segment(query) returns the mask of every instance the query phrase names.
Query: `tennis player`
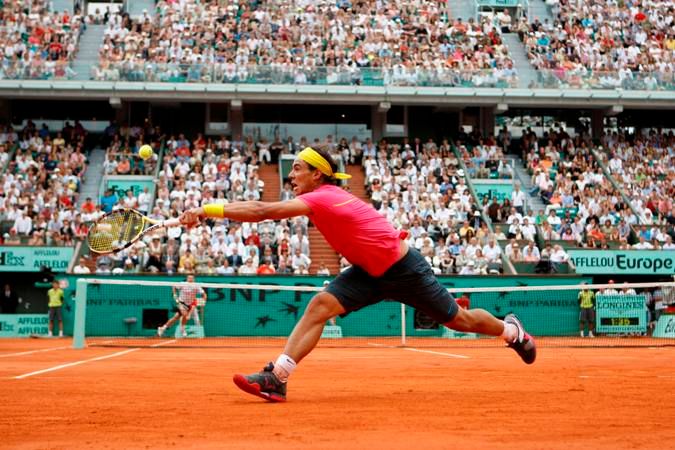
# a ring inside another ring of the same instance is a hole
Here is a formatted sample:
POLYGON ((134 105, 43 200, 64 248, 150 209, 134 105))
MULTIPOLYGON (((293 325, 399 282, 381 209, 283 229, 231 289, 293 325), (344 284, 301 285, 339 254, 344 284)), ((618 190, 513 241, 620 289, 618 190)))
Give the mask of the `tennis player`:
POLYGON ((180 319, 180 335, 187 338, 186 326, 187 322, 192 318, 197 326, 201 325, 198 310, 198 297, 206 300, 206 294, 202 287, 195 284, 195 280, 193 275, 188 275, 186 279, 187 285, 176 286, 172 287, 173 295, 176 302, 176 306, 177 310, 173 317, 166 322, 163 326, 158 327, 158 336, 162 337, 164 332, 178 320, 180 319))
POLYGON ((341 273, 321 292, 314 296, 288 339, 283 352, 274 363, 270 362, 261 372, 246 376, 238 374, 234 376, 234 382, 243 391, 277 403, 286 400, 287 381, 299 362, 313 350, 321 336, 326 321, 337 315, 341 316, 387 299, 397 300, 422 311, 437 322, 457 331, 481 333, 492 336, 501 336, 519 355, 526 364, 534 363, 536 356, 535 342, 514 315, 507 315, 502 322, 483 309, 464 310, 459 308, 453 298, 434 276, 431 268, 418 251, 406 245, 405 234, 398 231, 371 206, 336 185, 337 180, 350 178, 348 174, 336 173, 337 167, 328 153, 321 149, 307 147, 299 153, 293 163, 289 176, 296 199, 280 202, 243 201, 226 204, 209 204, 186 211, 180 217, 181 223, 189 227, 197 224, 202 218, 226 218, 237 221, 256 222, 271 219, 275 220, 297 216, 308 216, 330 245, 354 265, 341 273))

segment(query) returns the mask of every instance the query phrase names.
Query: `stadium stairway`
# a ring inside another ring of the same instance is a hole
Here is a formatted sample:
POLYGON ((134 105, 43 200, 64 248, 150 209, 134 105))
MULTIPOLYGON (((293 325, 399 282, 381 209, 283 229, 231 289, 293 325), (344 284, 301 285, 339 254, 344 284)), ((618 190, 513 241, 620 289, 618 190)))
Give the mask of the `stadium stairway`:
POLYGON ((105 158, 105 149, 93 149, 88 156, 88 164, 84 181, 81 187, 78 202, 78 207, 83 204, 87 197, 91 197, 97 204, 99 200, 99 188, 102 181, 103 173, 103 165, 105 158))
POLYGON ((65 10, 72 14, 74 10, 74 0, 51 0, 51 8, 52 12, 62 13, 65 10))
POLYGON ((531 64, 527 56, 525 47, 516 33, 507 33, 503 35, 503 39, 508 48, 516 69, 518 78, 518 88, 526 88, 537 81, 538 77, 536 69, 531 64))
POLYGON ((476 18, 476 5, 475 0, 452 0, 449 5, 450 14, 452 19, 456 19, 461 18, 465 24, 469 18, 476 18))
POLYGON ((150 17, 154 16, 155 10, 155 0, 135 0, 127 2, 127 11, 132 18, 141 17, 145 9, 150 17))
POLYGON ((73 79, 85 81, 91 79, 91 69, 98 64, 99 51, 104 37, 105 25, 88 25, 81 37, 78 51, 72 66, 73 70, 77 73, 73 79))
POLYGON ((549 7, 544 0, 530 0, 529 5, 529 22, 532 23, 537 19, 542 23, 547 19, 549 23, 553 23, 553 17, 551 11, 549 7))
POLYGON ((261 201, 279 201, 281 189, 280 188, 280 178, 278 165, 272 164, 261 165, 258 171, 260 179, 265 183, 261 201))
POLYGON ((522 190, 527 194, 526 203, 526 207, 532 210, 533 214, 536 215, 541 210, 545 210, 545 205, 541 199, 537 194, 531 196, 530 191, 533 186, 531 176, 524 167, 523 162, 520 158, 515 157, 512 161, 512 165, 514 168, 516 180, 520 181, 522 190))
POLYGON ((362 166, 358 165, 349 165, 347 168, 347 173, 353 177, 348 181, 349 191, 357 197, 369 203, 369 198, 366 191, 365 186, 365 175, 362 166))

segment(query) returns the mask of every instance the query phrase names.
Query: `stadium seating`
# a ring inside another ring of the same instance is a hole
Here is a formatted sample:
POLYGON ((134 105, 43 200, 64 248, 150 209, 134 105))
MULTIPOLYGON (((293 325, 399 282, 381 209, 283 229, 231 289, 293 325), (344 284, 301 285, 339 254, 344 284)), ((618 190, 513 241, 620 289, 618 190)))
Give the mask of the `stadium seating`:
POLYGON ((408 0, 398 0, 387 6, 396 16, 367 3, 340 7, 330 2, 303 2, 299 3, 263 1, 252 5, 242 3, 227 6, 216 2, 191 3, 175 2, 159 2, 155 18, 145 15, 133 20, 121 13, 109 17, 99 63, 92 76, 96 80, 156 81, 180 82, 306 84, 333 84, 506 87, 515 85, 516 74, 507 49, 502 42, 500 29, 486 19, 476 23, 473 18, 448 20, 445 2, 433 1, 420 3, 408 0))
POLYGON ((88 228, 82 213, 76 209, 80 186, 87 167, 84 144, 87 132, 77 121, 73 126, 67 122, 62 130, 55 133, 44 126, 38 130, 33 122, 29 121, 22 130, 16 130, 11 127, 4 127, 0 136, 0 145, 11 150, 10 156, 4 156, 5 172, 1 173, 0 218, 4 242, 8 244, 47 245, 74 245, 75 240, 85 238, 88 228))
POLYGON ((673 17, 672 4, 663 1, 649 2, 630 1, 617 3, 608 3, 594 0, 579 2, 560 0, 555 3, 555 20, 551 23, 528 23, 524 21, 519 24, 518 31, 527 49, 530 60, 540 71, 539 75, 544 85, 550 87, 646 89, 674 89, 672 60, 675 53, 675 35, 673 31, 673 17))
POLYGON ((675 177, 675 158, 672 154, 672 146, 675 141, 672 133, 660 133, 652 130, 651 133, 631 135, 615 133, 604 136, 603 145, 599 150, 599 154, 607 166, 610 173, 628 197, 638 216, 640 227, 636 234, 637 242, 633 243, 634 248, 647 249, 659 249, 668 244, 669 231, 672 235, 672 219, 675 214, 673 203, 675 188, 672 181, 675 177))
POLYGON ((2 57, 0 67, 0 79, 68 79, 74 76, 70 63, 76 54, 79 38, 83 25, 82 17, 77 13, 49 11, 47 1, 39 0, 28 2, 3 2, 1 6, 0 23, 0 51, 2 57))

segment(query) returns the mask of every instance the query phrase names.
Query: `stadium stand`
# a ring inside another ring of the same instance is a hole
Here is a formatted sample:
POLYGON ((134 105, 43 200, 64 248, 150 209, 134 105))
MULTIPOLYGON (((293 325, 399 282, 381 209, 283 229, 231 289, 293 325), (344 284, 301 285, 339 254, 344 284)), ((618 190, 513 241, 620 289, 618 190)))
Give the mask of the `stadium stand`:
POLYGON ((377 147, 368 140, 362 147, 365 181, 369 197, 374 207, 397 227, 408 232, 408 244, 420 250, 437 274, 477 274, 498 273, 501 269, 501 252, 483 219, 475 199, 466 183, 466 173, 460 166, 454 149, 445 139, 439 147, 432 139, 423 144, 421 139, 417 138, 410 143, 406 137, 401 145, 381 141, 377 147))
MULTIPOLYGON (((672 248, 673 220, 675 213, 672 200, 675 193, 673 182, 675 178, 675 158, 671 149, 675 141, 672 132, 666 133, 653 130, 646 134, 638 133, 634 135, 614 133, 605 135, 598 153, 606 164, 610 173, 628 197, 637 215, 637 221, 633 223, 636 233, 638 242, 632 242, 634 248, 647 249, 672 248)), ((616 222, 610 222, 609 226, 616 226, 616 222)))
POLYGON ((0 141, 5 149, 13 147, 14 157, 2 156, 6 161, 6 169, 2 176, 0 203, 0 221, 5 244, 73 246, 75 241, 83 239, 87 235, 88 227, 82 213, 76 209, 80 186, 87 168, 84 144, 87 132, 78 121, 73 125, 67 122, 61 131, 54 133, 44 125, 39 129, 29 120, 19 132, 6 125, 0 135, 0 141))
POLYGON ((500 29, 487 19, 476 21, 472 18, 451 20, 447 17, 445 2, 397 0, 383 8, 367 3, 355 4, 324 2, 260 2, 254 5, 242 4, 221 5, 216 2, 192 3, 158 1, 156 15, 152 17, 146 13, 133 20, 125 12, 109 16, 98 67, 92 78, 96 80, 106 80, 235 83, 398 85, 443 86, 515 86, 516 74, 506 46, 502 42, 500 29))
POLYGON ((78 11, 72 14, 67 11, 58 12, 49 10, 49 1, 38 0, 29 2, 3 2, 1 6, 0 23, 0 49, 2 60, 0 67, 0 79, 71 79, 75 74, 70 65, 77 51, 79 38, 83 25, 83 19, 78 11))
POLYGON ((675 54, 675 33, 673 29, 674 12, 672 3, 664 1, 647 2, 631 1, 617 3, 593 0, 581 2, 562 0, 553 2, 555 18, 552 22, 519 22, 518 33, 526 46, 531 61, 540 71, 540 76, 544 84, 549 87, 647 89, 673 89, 673 70, 672 61, 675 54))

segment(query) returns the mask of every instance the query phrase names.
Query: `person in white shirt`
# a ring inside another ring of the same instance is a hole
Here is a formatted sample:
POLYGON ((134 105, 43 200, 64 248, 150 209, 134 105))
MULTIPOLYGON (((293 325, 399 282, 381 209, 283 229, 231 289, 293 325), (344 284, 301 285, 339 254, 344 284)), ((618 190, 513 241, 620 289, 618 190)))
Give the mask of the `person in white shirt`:
MULTIPOLYGON (((620 292, 619 291, 619 295, 637 295, 635 289, 624 286, 620 292)), ((627 284, 629 283, 625 283, 623 284, 627 284)))
POLYGON ((294 252, 296 248, 299 248, 303 254, 309 255, 310 253, 309 241, 306 235, 303 234, 301 229, 297 227, 295 235, 291 236, 290 241, 291 251, 294 252))
POLYGON ((28 216, 27 216, 23 210, 20 210, 17 215, 13 227, 18 234, 28 235, 32 230, 33 226, 32 219, 28 216))
POLYGON ((520 182, 515 182, 514 189, 511 194, 511 200, 512 204, 519 213, 523 215, 526 198, 525 194, 520 188, 520 182))
POLYGON ((78 274, 89 274, 92 272, 86 264, 86 260, 84 258, 80 258, 78 263, 73 269, 73 273, 78 274))
POLYGON ((302 266, 308 268, 311 264, 311 259, 306 255, 301 252, 300 248, 296 248, 293 256, 292 257, 291 267, 295 270, 302 266))
MULTIPOLYGON (((611 287, 605 288, 602 292, 603 295, 618 295, 619 293, 613 286, 611 287)), ((614 285, 614 280, 609 280, 608 283, 610 285, 614 285)))
POLYGON ((540 254, 539 249, 535 246, 533 241, 530 241, 527 246, 523 249, 523 256, 526 262, 539 262, 540 258, 540 254))
POLYGON ((523 238, 532 241, 534 241, 536 234, 536 229, 534 225, 528 220, 528 217, 524 217, 522 226, 520 228, 523 238))
POLYGON ((317 271, 316 275, 325 276, 330 276, 330 270, 326 267, 324 263, 321 263, 319 268, 317 271))
POLYGON ((466 257, 470 259, 474 258, 476 254, 476 251, 480 248, 478 245, 477 239, 474 237, 472 237, 469 242, 470 243, 466 246, 465 253, 466 257))
POLYGON ((654 246, 643 237, 645 236, 640 236, 639 239, 639 243, 633 245, 633 248, 636 249, 646 250, 650 250, 654 248, 654 246))
POLYGON ((133 192, 131 189, 126 192, 126 196, 122 199, 122 203, 125 208, 137 209, 136 208, 138 203, 136 198, 133 194, 133 192))
POLYGON ((563 249, 560 245, 555 245, 552 252, 550 256, 550 261, 553 263, 564 263, 568 261, 569 260, 569 256, 563 249))
POLYGON ((257 273, 257 269, 254 267, 252 258, 248 257, 245 261, 244 265, 241 266, 238 270, 238 274, 241 275, 254 275, 257 273))
POLYGON ((482 250, 483 254, 489 263, 497 263, 501 261, 501 247, 497 246, 494 238, 490 238, 487 245, 484 246, 482 250))
POLYGON ((216 271, 219 275, 223 275, 234 274, 235 272, 234 268, 230 266, 228 260, 223 258, 222 265, 217 268, 216 271))
POLYGON ((507 219, 506 223, 510 226, 513 222, 513 221, 517 219, 519 223, 522 221, 522 214, 519 213, 515 208, 511 208, 510 214, 507 219))
POLYGON ((138 209, 141 213, 145 214, 149 211, 152 198, 149 192, 149 188, 146 186, 143 191, 139 194, 138 199, 138 209))
POLYGON ((475 262, 471 260, 469 260, 465 266, 460 270, 459 275, 477 275, 477 273, 475 269, 475 262))
POLYGON ((665 242, 662 247, 663 250, 675 250, 675 243, 673 243, 672 237, 669 235, 667 235, 665 239, 665 242))
POLYGON ((555 210, 551 209, 549 213, 549 217, 547 219, 548 223, 552 226, 555 231, 557 232, 561 225, 561 221, 560 217, 558 217, 555 210))

